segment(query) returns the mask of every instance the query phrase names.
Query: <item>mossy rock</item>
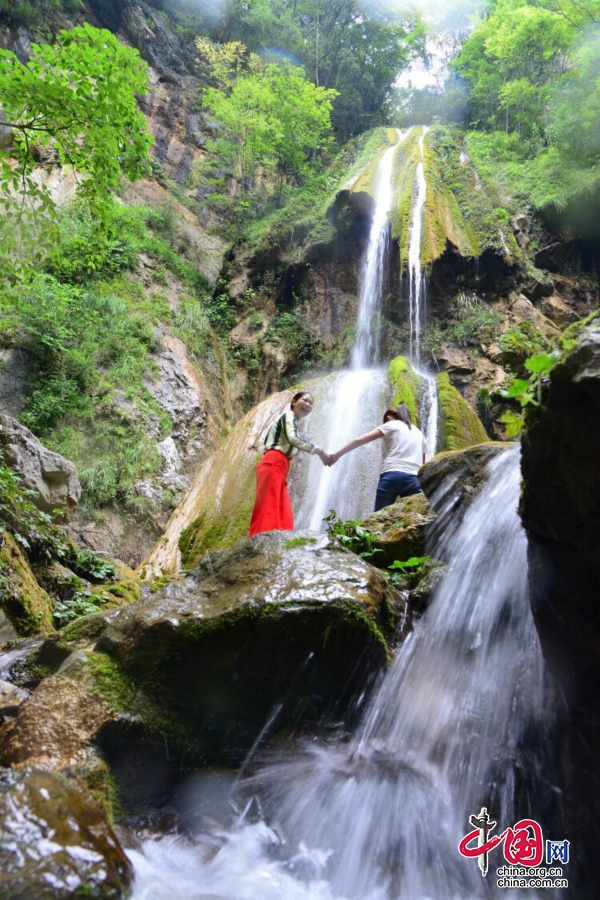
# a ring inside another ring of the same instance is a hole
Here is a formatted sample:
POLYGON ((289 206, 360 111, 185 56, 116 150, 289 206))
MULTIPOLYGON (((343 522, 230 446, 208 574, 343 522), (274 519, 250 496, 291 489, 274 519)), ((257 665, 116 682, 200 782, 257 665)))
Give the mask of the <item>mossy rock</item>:
POLYGON ((380 568, 386 568, 393 562, 406 560, 412 557, 423 557, 426 552, 426 540, 428 527, 433 521, 435 517, 424 494, 419 493, 408 497, 400 498, 393 504, 367 517, 362 523, 364 527, 378 535, 378 539, 373 542, 372 547, 377 551, 372 558, 372 563, 380 568))
POLYGON ((141 597, 141 584, 138 578, 134 577, 122 581, 110 582, 104 585, 96 586, 92 591, 92 595, 97 595, 103 598, 104 602, 102 608, 105 610, 122 606, 126 604, 137 602, 141 597))
POLYGON ((368 193, 371 197, 375 196, 377 188, 377 179, 379 164, 383 156, 389 147, 398 143, 398 135, 396 130, 392 128, 386 128, 387 140, 387 144, 384 144, 374 155, 370 161, 353 180, 351 190, 354 192, 363 192, 368 193))
POLYGON ((439 401, 440 419, 440 426, 439 445, 442 450, 458 450, 490 441, 481 421, 451 382, 448 374, 444 372, 437 375, 437 385, 439 401))
POLYGON ((251 516, 255 500, 256 468, 264 449, 264 438, 270 425, 287 407, 293 394, 300 389, 310 390, 318 398, 319 392, 329 386, 328 376, 306 381, 270 397, 249 411, 234 427, 222 445, 200 468, 186 496, 171 518, 163 536, 140 566, 138 571, 142 579, 151 583, 195 566, 206 553, 230 548, 248 535, 251 516))
POLYGON ((60 898, 93 896, 99 900, 115 900, 128 894, 133 878, 132 867, 103 813, 90 796, 53 773, 27 768, 0 772, 0 897, 13 900, 56 900, 60 898))
POLYGON ((424 226, 421 248, 421 263, 423 268, 429 267, 433 261, 441 257, 449 244, 463 257, 475 257, 481 254, 481 245, 473 228, 466 218, 456 197, 445 181, 434 150, 429 144, 426 137, 424 141, 424 171, 427 188, 425 205, 424 226))
POLYGON ((394 161, 393 176, 393 186, 394 198, 390 216, 392 237, 398 241, 401 267, 406 266, 408 259, 412 204, 416 169, 420 161, 419 138, 419 130, 414 128, 400 143, 399 149, 394 161))
POLYGON ((412 420, 418 427, 419 423, 419 395, 421 383, 421 379, 414 370, 406 357, 398 356, 390 362, 388 369, 388 376, 393 392, 392 407, 400 403, 405 403, 410 412, 412 420))
POLYGON ((302 721, 310 725, 340 719, 386 663, 398 620, 407 614, 403 601, 377 570, 321 533, 269 532, 205 557, 194 569, 138 603, 109 614, 96 649, 115 658, 124 674, 144 692, 160 698, 160 703, 203 738, 212 757, 240 761, 258 735, 275 704, 287 698, 277 720, 277 728, 285 728, 302 721))
POLYGON ((37 634, 45 634, 54 631, 52 603, 50 597, 37 581, 23 552, 10 532, 5 530, 0 533, 0 604, 6 616, 19 635, 25 636, 37 634))
MULTIPOLYGON (((451 504, 454 512, 453 527, 457 525, 462 515, 480 491, 486 481, 488 463, 499 454, 515 447, 514 443, 488 442, 459 450, 441 452, 423 465, 419 471, 419 481, 432 508, 436 513, 451 504)), ((435 520, 431 528, 435 533, 435 520)))

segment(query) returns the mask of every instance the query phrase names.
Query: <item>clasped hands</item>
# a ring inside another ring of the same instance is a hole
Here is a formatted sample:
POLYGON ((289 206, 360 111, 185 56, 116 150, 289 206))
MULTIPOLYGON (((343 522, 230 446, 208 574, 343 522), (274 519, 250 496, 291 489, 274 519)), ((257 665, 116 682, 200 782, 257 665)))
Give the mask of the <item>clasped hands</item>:
POLYGON ((317 454, 321 460, 324 465, 329 467, 335 464, 339 458, 337 454, 335 453, 330 454, 323 450, 318 450, 317 454))

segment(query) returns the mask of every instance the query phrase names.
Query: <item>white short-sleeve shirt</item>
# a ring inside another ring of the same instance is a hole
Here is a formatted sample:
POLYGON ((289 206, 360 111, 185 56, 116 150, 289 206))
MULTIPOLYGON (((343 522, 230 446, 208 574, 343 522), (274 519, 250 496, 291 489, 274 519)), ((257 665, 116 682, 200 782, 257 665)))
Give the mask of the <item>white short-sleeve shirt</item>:
POLYGON ((424 455, 427 451, 427 445, 423 434, 414 424, 410 429, 405 423, 398 420, 391 420, 377 427, 383 434, 386 455, 381 473, 398 471, 416 475, 423 462, 424 455))

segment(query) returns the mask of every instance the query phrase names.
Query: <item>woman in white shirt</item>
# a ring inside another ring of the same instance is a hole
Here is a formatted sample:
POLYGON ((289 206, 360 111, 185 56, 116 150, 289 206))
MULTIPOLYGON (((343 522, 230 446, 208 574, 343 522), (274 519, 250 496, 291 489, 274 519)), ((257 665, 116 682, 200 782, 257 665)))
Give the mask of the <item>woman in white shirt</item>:
POLYGON ((410 413, 406 404, 402 403, 395 408, 386 410, 382 424, 373 430, 358 437, 334 453, 330 455, 330 464, 334 464, 340 457, 360 446, 382 438, 384 442, 386 454, 377 489, 375 507, 375 512, 393 503, 397 498, 411 495, 422 491, 417 475, 419 469, 426 459, 427 447, 424 436, 420 430, 412 423, 410 413))

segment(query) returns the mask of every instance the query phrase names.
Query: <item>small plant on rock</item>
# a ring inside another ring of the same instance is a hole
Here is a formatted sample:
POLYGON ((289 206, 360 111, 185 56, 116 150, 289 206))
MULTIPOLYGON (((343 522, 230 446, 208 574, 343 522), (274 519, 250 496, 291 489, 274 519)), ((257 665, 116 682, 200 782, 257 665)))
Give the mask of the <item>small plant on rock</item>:
POLYGON ((333 509, 324 519, 327 524, 327 533, 334 537, 348 549, 362 558, 369 559, 383 550, 374 546, 380 535, 365 528, 360 521, 342 520, 333 509))

